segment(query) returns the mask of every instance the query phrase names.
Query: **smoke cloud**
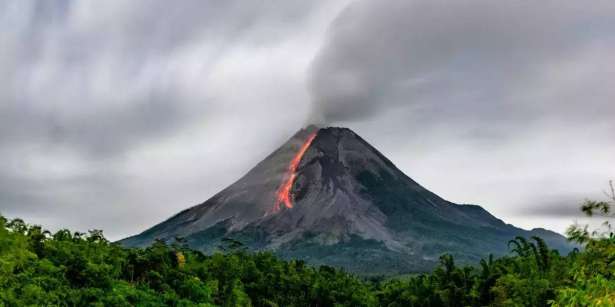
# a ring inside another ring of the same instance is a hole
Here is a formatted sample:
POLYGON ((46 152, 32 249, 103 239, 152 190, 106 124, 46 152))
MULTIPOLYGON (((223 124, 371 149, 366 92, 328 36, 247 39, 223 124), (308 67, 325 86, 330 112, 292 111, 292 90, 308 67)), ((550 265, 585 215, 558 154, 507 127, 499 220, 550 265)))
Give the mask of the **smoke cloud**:
POLYGON ((532 2, 522 1, 426 1, 387 0, 383 1, 357 1, 347 7, 332 24, 325 44, 313 62, 309 84, 314 103, 313 116, 329 123, 361 121, 389 111, 400 112, 419 126, 438 125, 444 122, 477 126, 492 125, 506 129, 524 122, 546 117, 567 120, 605 119, 615 116, 615 87, 609 76, 615 67, 611 51, 615 45, 614 27, 615 4, 611 1, 596 1, 591 3, 551 1, 532 2))
POLYGON ((576 2, 572 1, 490 1, 396 0, 370 1, 358 0, 346 7, 330 26, 325 42, 312 63, 308 84, 313 103, 312 118, 329 125, 350 126, 378 148, 409 175, 440 195, 453 201, 479 204, 508 222, 525 227, 543 224, 562 232, 571 223, 573 216, 580 216, 577 204, 585 198, 601 198, 600 189, 615 174, 612 136, 615 129, 615 52, 615 1, 576 2))

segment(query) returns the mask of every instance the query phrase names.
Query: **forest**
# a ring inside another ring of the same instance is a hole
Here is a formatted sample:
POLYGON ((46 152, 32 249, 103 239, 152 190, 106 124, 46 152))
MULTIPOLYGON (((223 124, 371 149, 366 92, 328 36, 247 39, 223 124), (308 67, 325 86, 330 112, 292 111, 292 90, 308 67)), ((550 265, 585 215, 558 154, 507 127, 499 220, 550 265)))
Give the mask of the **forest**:
MULTIPOLYGON (((450 255, 441 255, 439 265, 432 273, 392 278, 364 278, 327 266, 313 267, 300 260, 283 261, 270 252, 247 252, 238 241, 227 240, 217 253, 209 255, 188 248, 180 238, 170 244, 160 241, 145 249, 127 248, 108 241, 98 229, 84 233, 61 230, 51 233, 36 225, 30 225, 19 219, 9 220, 0 216, 0 306, 615 306, 615 238, 608 222, 604 231, 590 231, 587 227, 571 226, 567 235, 582 246, 565 256, 547 246, 541 238, 510 238, 510 255, 496 259, 488 257, 475 266, 458 266, 450 255)), ((586 201, 582 209, 586 214, 611 217, 611 202, 586 201)))

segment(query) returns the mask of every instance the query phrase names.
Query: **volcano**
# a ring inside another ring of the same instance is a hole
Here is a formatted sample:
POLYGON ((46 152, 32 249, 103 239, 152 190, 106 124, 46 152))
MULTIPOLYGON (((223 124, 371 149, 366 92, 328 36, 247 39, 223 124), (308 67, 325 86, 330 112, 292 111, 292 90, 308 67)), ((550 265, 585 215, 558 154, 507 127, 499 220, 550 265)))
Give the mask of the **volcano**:
POLYGON ((543 229, 524 230, 505 223, 477 205, 454 204, 429 191, 407 176, 377 150, 348 128, 310 126, 301 130, 236 182, 203 203, 185 210, 140 234, 121 240, 122 245, 137 247, 147 246, 157 239, 171 241, 178 237, 183 237, 189 246, 207 253, 215 251, 226 238, 237 240, 251 250, 269 250, 286 259, 301 259, 311 264, 341 267, 349 271, 364 274, 397 274, 431 270, 442 253, 452 254, 459 262, 474 263, 490 254, 498 256, 508 253, 507 242, 517 236, 540 236, 552 247, 565 253, 571 247, 562 235, 543 229))

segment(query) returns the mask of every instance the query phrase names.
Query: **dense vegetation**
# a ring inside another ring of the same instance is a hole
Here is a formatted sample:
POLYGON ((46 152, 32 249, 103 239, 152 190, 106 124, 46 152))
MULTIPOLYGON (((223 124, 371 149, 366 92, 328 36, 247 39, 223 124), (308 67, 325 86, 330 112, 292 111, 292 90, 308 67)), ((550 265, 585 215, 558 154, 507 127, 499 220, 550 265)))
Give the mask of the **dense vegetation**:
MULTIPOLYGON (((0 216, 0 306, 285 306, 608 306, 615 306, 615 238, 609 224, 604 232, 589 232, 586 227, 572 227, 569 232, 571 238, 585 245, 584 249, 564 256, 548 248, 540 238, 516 238, 510 242, 511 255, 499 259, 487 258, 476 267, 456 266, 452 256, 443 255, 439 266, 433 273, 386 280, 365 280, 330 267, 311 267, 300 261, 282 261, 269 252, 249 253, 243 250, 240 243, 230 240, 215 255, 205 255, 184 246, 181 239, 171 245, 160 241, 145 249, 127 249, 106 240, 100 231, 91 231, 87 234, 61 230, 52 234, 37 226, 27 225, 21 219, 8 220, 0 216)), ((610 202, 587 202, 583 208, 590 216, 596 213, 611 218, 610 202)))

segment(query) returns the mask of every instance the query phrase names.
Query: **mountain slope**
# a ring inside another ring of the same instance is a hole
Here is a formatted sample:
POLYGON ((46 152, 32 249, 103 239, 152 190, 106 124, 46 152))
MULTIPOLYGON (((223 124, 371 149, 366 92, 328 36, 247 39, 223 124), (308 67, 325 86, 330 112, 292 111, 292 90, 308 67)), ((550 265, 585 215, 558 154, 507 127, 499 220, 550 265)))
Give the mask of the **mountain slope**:
POLYGON ((428 270, 436 263, 440 254, 447 252, 466 262, 474 262, 490 253, 501 255, 507 252, 507 241, 519 235, 527 237, 538 234, 544 237, 550 246, 566 252, 570 247, 562 236, 545 230, 528 231, 506 224, 478 206, 453 204, 432 193, 408 177, 373 147, 348 128, 318 128, 311 126, 298 133, 239 180, 204 203, 186 210, 136 236, 125 239, 122 243, 129 246, 146 246, 156 238, 171 240, 177 236, 184 237, 192 247, 208 252, 212 251, 219 245, 222 238, 235 238, 254 250, 269 249, 286 258, 301 258, 311 263, 340 266, 352 271, 370 274, 392 274, 428 270))

